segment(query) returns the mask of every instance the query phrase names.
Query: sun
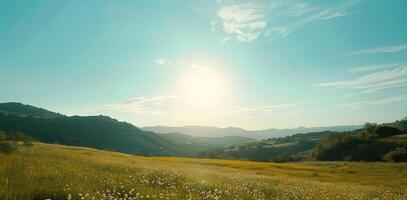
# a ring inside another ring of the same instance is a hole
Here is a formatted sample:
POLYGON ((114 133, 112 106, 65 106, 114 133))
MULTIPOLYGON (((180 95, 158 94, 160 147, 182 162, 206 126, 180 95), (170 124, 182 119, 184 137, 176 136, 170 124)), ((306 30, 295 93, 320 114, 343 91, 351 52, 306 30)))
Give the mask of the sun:
POLYGON ((178 91, 181 95, 183 100, 183 106, 189 109, 195 110, 209 110, 216 109, 225 105, 228 100, 229 91, 226 79, 222 74, 209 67, 195 67, 187 70, 182 76, 178 84, 178 91))

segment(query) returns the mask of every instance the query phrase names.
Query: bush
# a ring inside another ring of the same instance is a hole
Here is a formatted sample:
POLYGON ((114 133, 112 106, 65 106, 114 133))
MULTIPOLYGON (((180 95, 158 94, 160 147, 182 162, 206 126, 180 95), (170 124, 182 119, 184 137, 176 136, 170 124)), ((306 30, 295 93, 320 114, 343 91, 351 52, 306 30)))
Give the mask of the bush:
POLYGON ((407 162, 407 149, 405 148, 398 148, 385 154, 383 159, 386 161, 395 162, 407 162))
POLYGON ((4 141, 2 142, 0 142, 0 153, 9 153, 15 150, 16 150, 16 146, 13 143, 4 141))
POLYGON ((34 144, 30 141, 23 141, 23 145, 27 147, 32 147, 33 145, 34 144))
POLYGON ((371 139, 377 136, 376 135, 377 124, 373 123, 365 123, 364 126, 363 130, 360 132, 361 138, 366 139, 371 139))
POLYGON ((0 142, 6 140, 7 138, 7 134, 6 136, 5 132, 0 130, 0 142))
POLYGON ((10 136, 9 139, 10 139, 14 141, 27 142, 31 142, 35 140, 31 137, 27 135, 22 132, 16 132, 10 136))
POLYGON ((291 156, 287 154, 280 154, 275 156, 270 160, 273 162, 281 163, 284 162, 293 162, 294 160, 295 159, 291 156))
POLYGON ((398 128, 389 126, 380 126, 378 127, 377 127, 375 131, 377 136, 380 137, 387 137, 395 135, 401 134, 401 132, 398 128))

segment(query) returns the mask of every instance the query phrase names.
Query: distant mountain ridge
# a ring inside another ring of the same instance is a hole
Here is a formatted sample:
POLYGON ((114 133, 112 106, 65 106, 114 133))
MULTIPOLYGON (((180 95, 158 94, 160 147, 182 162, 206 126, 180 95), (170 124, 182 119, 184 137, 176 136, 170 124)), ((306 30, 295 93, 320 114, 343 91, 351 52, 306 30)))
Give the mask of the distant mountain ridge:
POLYGON ((246 137, 256 139, 265 139, 272 138, 283 137, 299 133, 317 132, 326 131, 336 131, 340 132, 345 131, 350 131, 362 128, 362 125, 344 125, 342 126, 314 127, 306 128, 308 127, 302 127, 291 129, 273 129, 275 128, 260 130, 247 130, 240 128, 232 127, 222 128, 206 126, 184 126, 180 127, 162 126, 147 126, 142 128, 143 130, 152 131, 158 133, 181 133, 192 136, 197 137, 214 137, 237 136, 246 137))

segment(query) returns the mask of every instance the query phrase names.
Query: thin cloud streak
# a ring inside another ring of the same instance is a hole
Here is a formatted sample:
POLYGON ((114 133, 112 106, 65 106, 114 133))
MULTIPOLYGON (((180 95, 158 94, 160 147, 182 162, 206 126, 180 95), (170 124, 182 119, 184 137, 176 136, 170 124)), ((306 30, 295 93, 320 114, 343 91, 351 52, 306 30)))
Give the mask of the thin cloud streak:
POLYGON ((325 15, 320 17, 319 20, 328 20, 351 15, 358 13, 361 13, 359 12, 348 12, 347 10, 353 7, 362 2, 362 0, 348 0, 337 7, 332 9, 327 9, 325 15))
POLYGON ((147 97, 143 96, 134 98, 122 103, 110 104, 105 105, 101 106, 102 111, 103 110, 111 110, 115 111, 126 112, 140 115, 159 116, 168 116, 169 113, 161 108, 157 108, 156 109, 157 105, 167 104, 170 102, 174 102, 180 98, 181 98, 181 95, 154 95, 156 96, 147 97))
POLYGON ((211 70, 211 66, 204 65, 193 63, 186 61, 181 61, 166 59, 156 59, 155 62, 156 64, 161 65, 181 66, 187 67, 192 69, 204 71, 208 71, 211 70))
POLYGON ((178 99, 181 96, 179 95, 158 95, 150 97, 146 97, 144 96, 135 98, 123 103, 124 104, 133 104, 131 103, 137 104, 157 102, 162 102, 170 100, 178 99))
POLYGON ((285 16, 294 17, 298 17, 306 14, 311 12, 315 10, 317 8, 315 8, 308 3, 304 3, 300 2, 300 3, 295 4, 283 12, 285 16))
POLYGON ((388 46, 384 47, 367 49, 353 52, 347 54, 350 56, 360 55, 375 54, 393 53, 396 53, 402 51, 407 50, 407 44, 400 44, 402 45, 388 46))
POLYGON ((272 105, 254 106, 239 106, 227 112, 229 113, 258 113, 271 112, 278 109, 290 108, 299 106, 302 103, 289 103, 287 104, 276 104, 272 105))
POLYGON ((362 101, 346 104, 337 105, 339 106, 337 107, 350 108, 356 109, 363 106, 380 105, 385 105, 390 104, 407 101, 407 95, 402 95, 398 96, 391 97, 375 100, 366 101, 362 101))
POLYGON ((320 20, 328 20, 340 17, 343 17, 354 14, 352 13, 344 13, 338 12, 334 12, 330 14, 320 18, 320 20))
POLYGON ((276 111, 281 111, 302 105, 302 103, 295 103, 279 104, 256 106, 238 106, 227 108, 224 110, 209 111, 204 113, 197 113, 192 111, 184 110, 174 110, 175 105, 179 103, 182 99, 184 95, 154 95, 156 96, 147 97, 143 96, 134 98, 122 103, 110 104, 100 106, 99 110, 109 110, 116 111, 125 112, 137 115, 160 116, 183 117, 190 115, 206 115, 210 116, 215 115, 225 115, 225 116, 245 114, 266 113, 270 113, 276 111))
POLYGON ((372 65, 362 66, 354 67, 348 70, 351 72, 356 73, 371 71, 373 71, 383 69, 389 68, 402 67, 407 67, 407 63, 391 63, 389 64, 372 65))
POLYGON ((293 32, 305 26, 318 20, 330 20, 335 18, 344 17, 349 15, 352 13, 347 13, 347 10, 360 3, 362 0, 349 0, 335 7, 329 8, 325 8, 313 7, 308 4, 305 6, 301 4, 294 4, 287 10, 293 9, 298 11, 298 7, 305 10, 299 10, 300 15, 298 15, 299 18, 293 22, 289 24, 272 27, 268 28, 264 33, 264 37, 267 38, 267 42, 273 41, 279 39, 283 39, 293 32))
POLYGON ((316 85, 322 87, 345 88, 350 89, 363 90, 368 93, 374 92, 379 90, 391 88, 404 86, 407 82, 407 67, 400 67, 388 70, 384 70, 364 75, 352 80, 341 81, 337 82, 322 83, 316 85))

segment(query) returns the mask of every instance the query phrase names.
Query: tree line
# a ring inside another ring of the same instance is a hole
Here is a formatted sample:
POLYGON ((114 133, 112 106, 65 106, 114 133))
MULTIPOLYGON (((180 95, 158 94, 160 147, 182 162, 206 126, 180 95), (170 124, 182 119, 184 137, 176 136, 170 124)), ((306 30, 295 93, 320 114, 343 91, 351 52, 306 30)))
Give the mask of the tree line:
POLYGON ((312 153, 312 157, 316 160, 329 161, 379 161, 402 162, 407 162, 407 142, 397 138, 392 141, 385 140, 394 136, 405 134, 407 133, 405 128, 407 120, 403 120, 394 124, 386 125, 380 125, 372 123, 365 123, 364 128, 353 133, 337 133, 328 135, 327 137, 319 142, 312 153))

